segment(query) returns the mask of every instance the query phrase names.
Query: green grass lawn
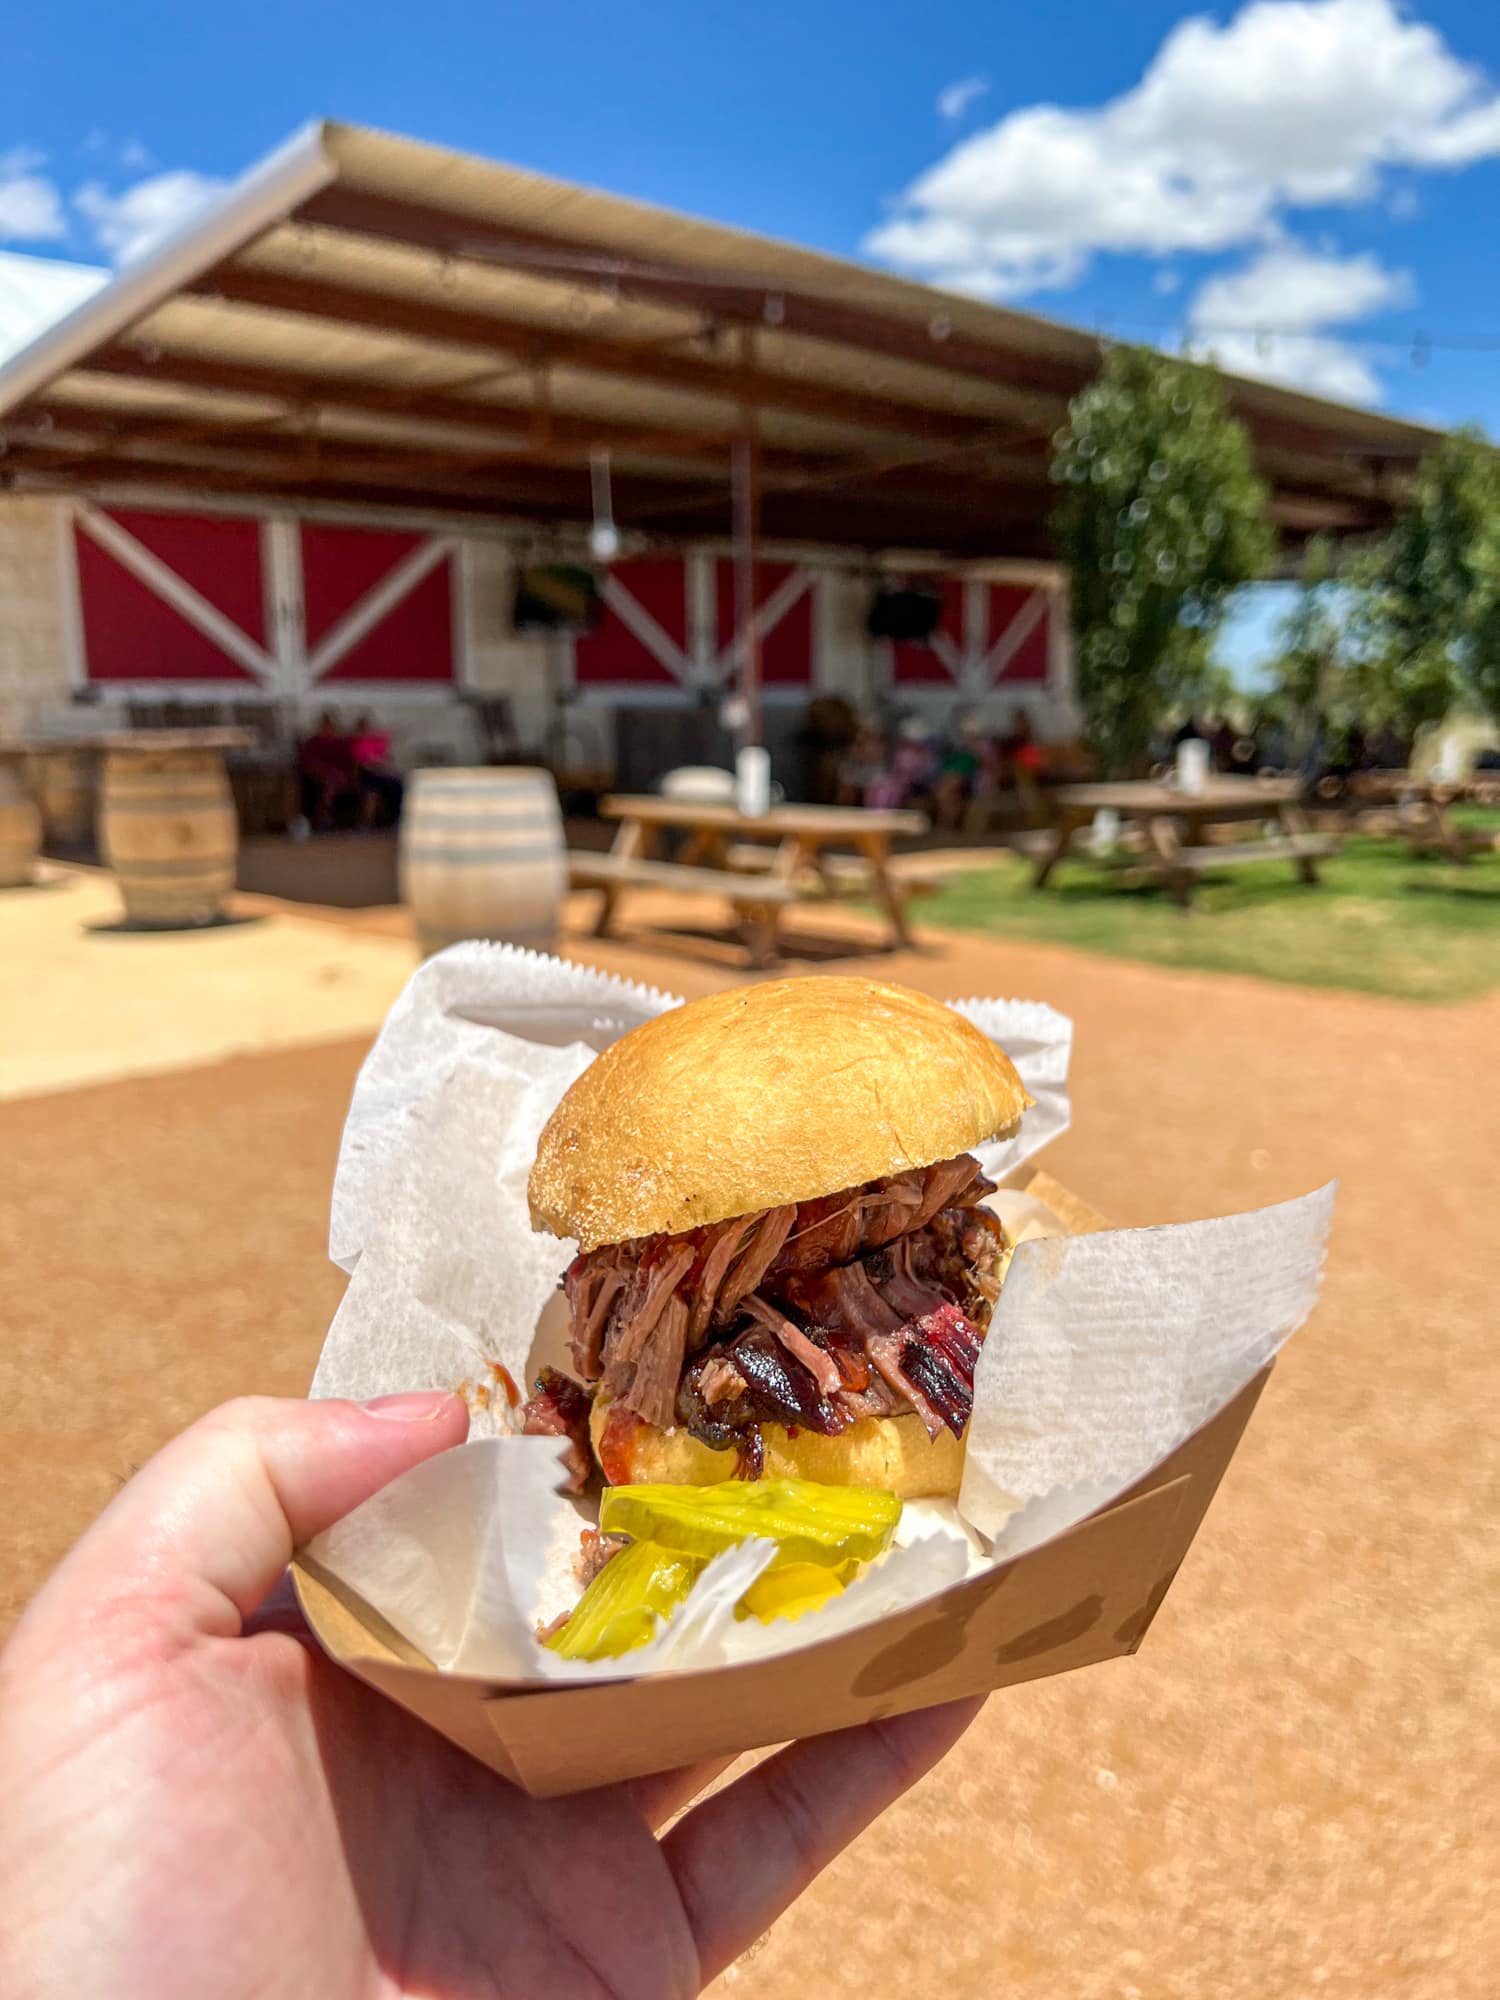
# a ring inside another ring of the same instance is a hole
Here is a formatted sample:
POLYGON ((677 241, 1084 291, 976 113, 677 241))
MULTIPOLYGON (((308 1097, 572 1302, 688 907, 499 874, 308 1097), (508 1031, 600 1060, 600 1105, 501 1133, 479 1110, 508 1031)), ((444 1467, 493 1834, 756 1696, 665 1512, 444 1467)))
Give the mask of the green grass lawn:
MULTIPOLYGON (((1243 973, 1285 982, 1344 988, 1416 1000, 1447 1001, 1475 996, 1500 985, 1500 853, 1480 853, 1464 866, 1412 855, 1403 841, 1350 836, 1337 857, 1323 864, 1321 885, 1305 887, 1285 861, 1203 874, 1191 912, 1183 912, 1159 888, 1122 883, 1118 871, 1073 858, 1063 862, 1040 893, 1031 888, 1031 865, 1017 858, 953 875, 939 892, 916 905, 923 923, 1059 944, 1162 965, 1243 973)), ((1500 830, 1500 814, 1469 811, 1466 824, 1500 830)))

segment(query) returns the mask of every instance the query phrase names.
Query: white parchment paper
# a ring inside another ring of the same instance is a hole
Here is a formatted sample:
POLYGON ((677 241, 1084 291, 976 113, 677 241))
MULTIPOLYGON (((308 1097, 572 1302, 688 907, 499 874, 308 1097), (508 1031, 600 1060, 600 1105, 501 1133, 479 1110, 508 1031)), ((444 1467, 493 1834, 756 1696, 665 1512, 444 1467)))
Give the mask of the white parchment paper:
MULTIPOLYGON (((466 943, 423 964, 395 1005, 357 1080, 337 1170, 330 1250, 351 1279, 316 1369, 313 1394, 361 1397, 426 1386, 462 1388, 471 1403, 471 1443, 409 1472, 315 1542, 309 1551, 440 1666, 513 1685, 708 1665, 798 1647, 886 1616, 1072 1525, 1131 1484, 1237 1393, 1308 1313, 1316 1295, 1332 1192, 1225 1221, 1057 1240, 1031 1205, 979 1371, 960 1506, 909 1503, 895 1549, 828 1606, 795 1622, 736 1621, 732 1608, 771 1552, 751 1543, 718 1559, 653 1644, 620 1662, 564 1663, 536 1643, 535 1626, 576 1599, 572 1562, 586 1515, 559 1490, 558 1443, 517 1437, 507 1384, 525 1385, 542 1358, 561 1358, 557 1282, 575 1247, 531 1231, 524 1193, 539 1133, 557 1100, 600 1048, 678 1001, 661 993, 510 947, 466 943)), ((987 1173, 1002 1179, 1066 1128, 1071 1023, 1042 1003, 971 999, 958 1009, 1008 1051, 1036 1101, 1016 1139, 979 1151, 987 1173)))

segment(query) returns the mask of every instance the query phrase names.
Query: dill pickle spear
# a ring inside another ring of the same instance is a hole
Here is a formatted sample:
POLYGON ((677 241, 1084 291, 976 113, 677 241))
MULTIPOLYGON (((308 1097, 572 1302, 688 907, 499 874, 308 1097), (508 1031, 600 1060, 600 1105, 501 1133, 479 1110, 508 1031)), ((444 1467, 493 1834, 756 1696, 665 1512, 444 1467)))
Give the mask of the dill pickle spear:
POLYGON ((636 1541, 612 1557, 589 1584, 566 1624, 542 1643, 563 1658, 591 1660, 618 1656, 650 1641, 656 1634, 658 1617, 668 1615, 688 1594, 703 1566, 702 1562, 646 1541, 636 1541))
POLYGON ((603 1532, 625 1534, 704 1560, 753 1536, 776 1543, 772 1567, 795 1563, 833 1568, 850 1561, 867 1562, 885 1551, 901 1515, 901 1501, 885 1490, 833 1486, 800 1480, 729 1481, 711 1486, 644 1485, 608 1487, 601 1501, 600 1526, 603 1532))
POLYGON ((789 1563, 765 1571, 747 1590, 736 1609, 736 1617, 754 1616, 764 1624, 778 1618, 799 1619, 806 1611, 818 1608, 843 1591, 841 1571, 813 1564, 789 1563))

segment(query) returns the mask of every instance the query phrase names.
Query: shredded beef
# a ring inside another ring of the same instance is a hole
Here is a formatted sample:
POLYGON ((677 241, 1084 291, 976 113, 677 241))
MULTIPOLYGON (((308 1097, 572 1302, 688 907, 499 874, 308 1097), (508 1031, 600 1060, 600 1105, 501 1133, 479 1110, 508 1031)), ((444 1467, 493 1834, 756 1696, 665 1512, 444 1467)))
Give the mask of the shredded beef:
POLYGON ((738 1448, 742 1476, 757 1476, 759 1425, 771 1422, 833 1435, 858 1418, 915 1412, 934 1438, 945 1426, 961 1436, 972 1407, 974 1367, 998 1290, 1004 1236, 996 1217, 978 1205, 993 1186, 965 1155, 833 1195, 731 1219, 686 1233, 608 1245, 577 1259, 565 1278, 576 1365, 586 1381, 601 1385, 614 1402, 606 1437, 618 1478, 627 1477, 629 1431, 642 1420, 665 1429, 676 1422, 715 1448, 738 1448))
POLYGON ((620 1398, 626 1407, 659 1428, 668 1428, 673 1420, 676 1394, 685 1356, 688 1315, 687 1303, 679 1296, 671 1292, 653 1323, 657 1337, 649 1340, 642 1339, 635 1351, 634 1368, 620 1398))
POLYGON ((540 1371, 534 1386, 535 1392, 521 1413, 523 1434, 567 1437, 571 1443, 565 1461, 571 1490, 582 1490, 591 1469, 589 1426, 592 1395, 563 1373, 547 1366, 540 1371))
POLYGON ((755 1227, 757 1217, 733 1218, 709 1233, 713 1240, 704 1258, 691 1308, 689 1337, 691 1345, 701 1344, 708 1332, 720 1291, 732 1262, 747 1234, 755 1227))
POLYGON ((832 1396, 841 1386, 840 1371, 830 1355, 806 1332, 766 1299, 753 1294, 744 1302, 744 1314, 775 1335, 787 1352, 802 1364, 824 1395, 832 1396))
POLYGON ((850 1340, 867 1345, 872 1336, 899 1331, 904 1315, 888 1304, 872 1282, 868 1267, 862 1263, 855 1263, 810 1276, 788 1279, 785 1290, 788 1300, 808 1320, 850 1340))
POLYGON ((602 1533, 598 1528, 586 1527, 580 1533, 580 1552, 575 1561, 574 1568, 580 1587, 585 1589, 603 1569, 611 1559, 629 1545, 629 1537, 602 1533))
POLYGON ((715 1324, 722 1326, 732 1322, 736 1307, 758 1287, 783 1245, 796 1219, 796 1206, 784 1206, 764 1212, 755 1230, 726 1276, 718 1292, 713 1315, 715 1324))
POLYGON ((571 1314, 573 1359, 579 1374, 587 1381, 597 1380, 601 1367, 604 1329, 615 1301, 631 1275, 628 1265, 617 1256, 622 1246, 609 1246, 617 1254, 612 1258, 579 1256, 565 1276, 564 1288, 571 1314))
POLYGON ((754 1327, 736 1337, 729 1350, 756 1406, 781 1424, 804 1426, 825 1435, 836 1435, 847 1422, 820 1390, 811 1373, 764 1327, 754 1327))

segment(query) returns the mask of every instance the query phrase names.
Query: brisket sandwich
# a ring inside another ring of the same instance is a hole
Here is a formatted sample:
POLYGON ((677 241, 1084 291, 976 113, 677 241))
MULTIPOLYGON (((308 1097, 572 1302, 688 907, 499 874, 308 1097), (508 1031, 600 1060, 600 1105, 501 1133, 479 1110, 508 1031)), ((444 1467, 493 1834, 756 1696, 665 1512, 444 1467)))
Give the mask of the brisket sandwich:
POLYGON ((1030 1100, 1010 1060, 962 1015, 916 992, 864 979, 822 976, 736 988, 664 1013, 609 1047, 569 1089, 542 1133, 528 1191, 533 1224, 580 1244, 565 1277, 574 1378, 545 1370, 526 1409, 526 1430, 571 1435, 579 1484, 597 1460, 610 1483, 693 1483, 766 1475, 883 1487, 907 1497, 957 1494, 977 1360, 999 1290, 1008 1248, 971 1147, 1014 1133, 1030 1100))

